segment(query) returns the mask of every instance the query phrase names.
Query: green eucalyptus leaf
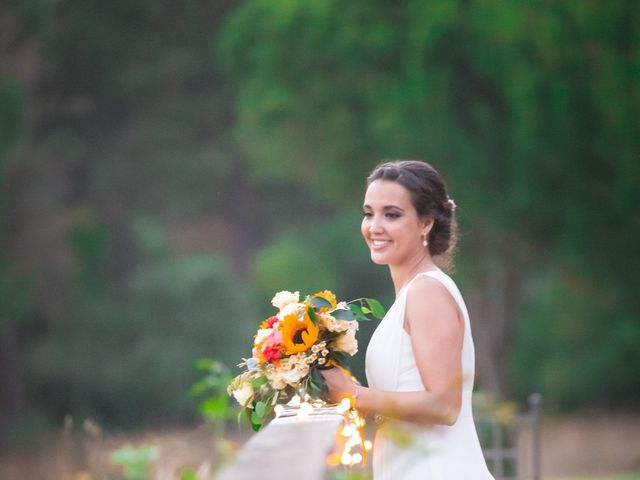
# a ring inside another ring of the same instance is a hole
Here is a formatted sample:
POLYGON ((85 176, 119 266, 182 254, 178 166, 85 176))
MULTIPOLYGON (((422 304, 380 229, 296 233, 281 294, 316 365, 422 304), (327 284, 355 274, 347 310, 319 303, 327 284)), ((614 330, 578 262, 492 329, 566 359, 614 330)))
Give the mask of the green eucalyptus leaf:
POLYGON ((313 308, 309 307, 307 310, 309 317, 314 324, 318 324, 318 320, 315 312, 313 308))
POLYGON ((339 320, 341 320, 352 321, 356 319, 356 317, 353 311, 345 309, 336 309, 329 313, 333 316, 333 317, 339 320))
POLYGON ((366 307, 362 306, 364 307, 361 307, 361 312, 366 315, 372 313, 370 309, 366 307))
POLYGON ((321 373, 319 369, 313 368, 310 373, 310 377, 309 384, 310 386, 318 396, 324 395, 324 394, 328 393, 328 387, 326 381, 324 377, 321 373))
POLYGON ((331 352, 330 356, 339 366, 346 367, 348 366, 350 358, 350 356, 348 353, 340 351, 335 351, 331 352))
POLYGON ((309 303, 310 303, 316 308, 331 308, 332 304, 328 301, 325 299, 321 297, 317 297, 313 298, 309 298, 309 303))

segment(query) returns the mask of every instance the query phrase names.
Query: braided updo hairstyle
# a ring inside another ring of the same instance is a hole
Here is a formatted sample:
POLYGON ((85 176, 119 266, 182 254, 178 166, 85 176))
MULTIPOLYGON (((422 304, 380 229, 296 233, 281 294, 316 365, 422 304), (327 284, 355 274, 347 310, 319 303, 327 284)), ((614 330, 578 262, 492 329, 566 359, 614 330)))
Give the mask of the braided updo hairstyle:
POLYGON ((367 186, 376 180, 394 181, 406 188, 410 195, 411 201, 419 217, 426 217, 433 218, 434 224, 428 236, 428 248, 431 255, 437 257, 437 262, 441 267, 449 268, 452 262, 457 240, 457 224, 455 214, 455 203, 448 196, 445 182, 440 175, 432 166, 425 162, 414 160, 400 160, 383 163, 377 166, 367 178, 367 186))

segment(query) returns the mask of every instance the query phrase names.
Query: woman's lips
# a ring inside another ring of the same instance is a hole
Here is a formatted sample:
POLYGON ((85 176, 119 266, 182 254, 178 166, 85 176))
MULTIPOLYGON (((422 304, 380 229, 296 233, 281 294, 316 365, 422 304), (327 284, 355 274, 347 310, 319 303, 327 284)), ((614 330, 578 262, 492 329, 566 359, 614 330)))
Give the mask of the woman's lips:
POLYGON ((389 240, 377 239, 371 239, 370 242, 370 247, 374 250, 379 250, 383 249, 391 243, 391 241, 389 240))

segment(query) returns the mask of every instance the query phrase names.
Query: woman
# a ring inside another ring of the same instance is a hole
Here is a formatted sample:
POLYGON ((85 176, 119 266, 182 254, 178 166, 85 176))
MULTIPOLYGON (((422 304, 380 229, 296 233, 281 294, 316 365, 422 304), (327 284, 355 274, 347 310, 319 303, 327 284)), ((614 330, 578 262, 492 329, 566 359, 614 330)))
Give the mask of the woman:
POLYGON ((487 469, 472 418, 471 399, 474 377, 474 349, 466 306, 456 284, 438 267, 445 264, 455 246, 455 203, 448 197, 443 179, 429 164, 417 161, 397 161, 378 165, 368 178, 361 230, 374 263, 388 265, 396 294, 396 300, 372 336, 366 355, 366 371, 369 388, 358 385, 339 369, 324 371, 331 396, 337 400, 346 395, 353 396, 357 409, 381 419, 374 445, 373 468, 375 480, 484 480, 493 478, 487 469))

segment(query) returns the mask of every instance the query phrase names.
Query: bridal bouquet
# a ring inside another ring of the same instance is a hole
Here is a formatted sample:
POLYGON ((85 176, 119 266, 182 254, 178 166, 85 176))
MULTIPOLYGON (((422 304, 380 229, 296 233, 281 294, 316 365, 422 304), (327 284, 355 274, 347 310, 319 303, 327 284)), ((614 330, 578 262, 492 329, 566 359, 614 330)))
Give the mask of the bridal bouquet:
POLYGON ((358 345, 355 337, 359 321, 368 320, 367 314, 381 319, 385 312, 380 303, 373 299, 364 298, 348 302, 338 302, 332 291, 326 290, 301 299, 298 292, 281 291, 275 295, 271 303, 279 311, 261 323, 253 341, 252 356, 238 365, 245 370, 230 382, 227 391, 243 408, 255 431, 259 430, 267 417, 278 404, 297 395, 321 399, 327 392, 327 386, 319 370, 334 367, 345 368, 350 357, 357 353, 358 345))

